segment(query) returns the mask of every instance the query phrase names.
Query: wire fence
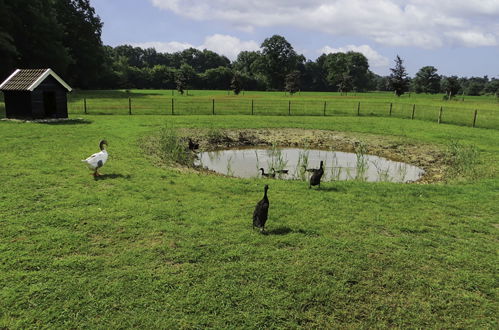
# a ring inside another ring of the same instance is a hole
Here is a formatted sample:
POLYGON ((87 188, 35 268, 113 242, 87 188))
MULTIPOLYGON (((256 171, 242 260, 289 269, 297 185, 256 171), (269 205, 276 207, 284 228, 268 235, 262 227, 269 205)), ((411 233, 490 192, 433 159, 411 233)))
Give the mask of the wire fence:
MULTIPOLYGON (((98 115, 258 115, 287 116, 378 116, 430 121, 449 124, 484 128, 499 129, 499 110, 462 108, 458 107, 425 105, 402 103, 376 102, 360 102, 349 100, 286 100, 250 99, 246 98, 242 99, 185 98, 128 98, 124 97, 116 98, 85 98, 69 101, 68 106, 68 114, 77 115, 87 114, 98 115)), ((0 99, 0 116, 5 117, 5 105, 0 99)))
POLYGON ((194 99, 170 98, 107 98, 89 99, 85 98, 80 100, 69 102, 69 114, 118 115, 262 115, 285 116, 332 116, 336 115, 359 116, 375 116, 400 118, 431 121, 443 123, 485 128, 499 129, 499 110, 475 109, 400 103, 376 102, 359 102, 344 100, 279 100, 257 99, 226 99, 198 98, 194 99))

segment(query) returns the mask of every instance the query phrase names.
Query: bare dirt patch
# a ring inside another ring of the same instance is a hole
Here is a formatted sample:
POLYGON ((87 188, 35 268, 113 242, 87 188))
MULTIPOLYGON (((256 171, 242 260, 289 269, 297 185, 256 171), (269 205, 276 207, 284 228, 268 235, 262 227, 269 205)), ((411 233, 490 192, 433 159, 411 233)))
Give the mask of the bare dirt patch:
POLYGON ((283 147, 305 147, 311 149, 318 149, 349 152, 355 152, 355 145, 362 142, 368 146, 367 154, 383 157, 395 161, 403 162, 423 168, 426 172, 417 183, 430 183, 442 181, 447 168, 444 151, 436 145, 420 143, 401 137, 385 136, 357 133, 353 133, 319 130, 289 129, 242 129, 198 130, 184 129, 182 135, 188 136, 200 144, 200 149, 208 151, 229 148, 256 146, 270 146, 275 145, 283 147))

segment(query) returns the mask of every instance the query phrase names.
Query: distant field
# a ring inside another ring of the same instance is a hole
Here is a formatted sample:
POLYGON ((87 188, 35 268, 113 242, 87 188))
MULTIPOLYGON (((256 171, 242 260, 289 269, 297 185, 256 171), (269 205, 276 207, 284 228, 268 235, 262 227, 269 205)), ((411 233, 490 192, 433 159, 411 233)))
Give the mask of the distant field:
MULTIPOLYGON (((499 100, 493 96, 459 96, 451 101, 445 101, 442 94, 421 94, 409 93, 399 97, 390 92, 351 93, 346 95, 330 92, 300 92, 292 96, 283 92, 246 91, 237 96, 228 91, 198 90, 188 91, 182 96, 178 92, 170 90, 100 90, 87 91, 76 90, 69 94, 69 114, 74 115, 85 114, 85 107, 87 114, 125 115, 129 114, 166 115, 241 115, 258 115, 297 116, 301 115, 316 116, 350 115, 359 116, 380 116, 432 121, 436 122, 440 118, 442 123, 446 123, 465 126, 472 126, 474 121, 476 127, 499 129, 499 100), (476 121, 474 117, 475 110, 477 110, 476 121)), ((0 116, 4 116, 5 111, 3 101, 0 96, 0 116)))
POLYGON ((76 91, 70 94, 70 114, 83 114, 85 106, 88 114, 129 114, 130 110, 132 114, 159 114, 172 115, 199 114, 234 115, 238 114, 257 115, 301 115, 322 116, 338 115, 387 116, 437 121, 441 114, 441 122, 467 126, 472 126, 474 119, 474 113, 477 109, 476 127, 499 128, 499 103, 494 96, 460 96, 451 101, 443 101, 443 95, 407 94, 397 98, 392 92, 350 93, 344 96, 339 93, 319 92, 301 92, 291 96, 282 92, 260 92, 256 91, 244 92, 237 96, 228 91, 209 91, 199 90, 189 91, 183 96, 172 90, 114 90, 110 91, 76 91))

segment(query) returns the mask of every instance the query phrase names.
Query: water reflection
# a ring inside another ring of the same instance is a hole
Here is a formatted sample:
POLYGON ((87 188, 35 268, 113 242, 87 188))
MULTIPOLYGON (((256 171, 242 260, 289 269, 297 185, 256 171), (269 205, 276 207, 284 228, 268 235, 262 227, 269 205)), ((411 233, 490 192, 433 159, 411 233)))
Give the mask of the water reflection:
POLYGON ((344 180, 405 182, 418 180, 424 172, 421 168, 401 162, 392 161, 385 158, 359 153, 348 153, 344 152, 294 148, 274 148, 269 149, 257 148, 220 150, 208 152, 202 152, 198 154, 198 160, 196 164, 222 174, 244 178, 261 177, 260 168, 264 168, 266 173, 275 173, 276 178, 294 180, 307 180, 310 175, 305 169, 318 168, 321 160, 324 160, 324 172, 323 181, 344 180))

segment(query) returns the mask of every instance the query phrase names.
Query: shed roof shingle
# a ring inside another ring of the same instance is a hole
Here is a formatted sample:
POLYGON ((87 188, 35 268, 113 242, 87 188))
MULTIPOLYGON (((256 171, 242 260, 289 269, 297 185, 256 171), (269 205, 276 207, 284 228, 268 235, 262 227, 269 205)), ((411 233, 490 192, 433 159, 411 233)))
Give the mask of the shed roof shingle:
POLYGON ((0 90, 21 91, 32 91, 49 75, 53 76, 55 79, 69 91, 73 90, 62 79, 50 69, 18 69, 3 82, 0 85, 0 90))

